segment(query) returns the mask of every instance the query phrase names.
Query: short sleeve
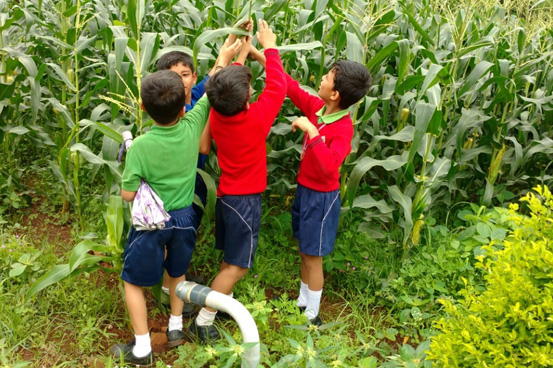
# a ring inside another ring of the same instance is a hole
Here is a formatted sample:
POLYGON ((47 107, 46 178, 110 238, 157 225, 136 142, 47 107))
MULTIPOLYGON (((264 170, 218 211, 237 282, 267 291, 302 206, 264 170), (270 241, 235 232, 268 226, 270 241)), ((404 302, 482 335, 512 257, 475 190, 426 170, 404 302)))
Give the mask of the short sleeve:
POLYGON ((125 168, 123 173, 122 182, 122 189, 129 191, 137 191, 139 187, 143 174, 141 170, 140 161, 138 158, 138 149, 136 149, 134 145, 131 145, 126 157, 125 168))

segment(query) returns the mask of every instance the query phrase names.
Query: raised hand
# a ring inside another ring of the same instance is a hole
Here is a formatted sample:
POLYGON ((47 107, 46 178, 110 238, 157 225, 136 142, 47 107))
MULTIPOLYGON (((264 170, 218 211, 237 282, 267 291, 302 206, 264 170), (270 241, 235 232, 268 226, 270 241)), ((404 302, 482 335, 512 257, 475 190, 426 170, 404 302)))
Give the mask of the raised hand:
POLYGON ((258 31, 256 34, 257 39, 260 44, 264 49, 273 48, 276 46, 276 36, 273 32, 269 27, 267 22, 264 20, 259 20, 258 25, 258 31))
POLYGON ((237 38, 231 45, 229 38, 227 39, 221 48, 219 52, 218 62, 216 68, 220 67, 224 67, 228 65, 231 60, 236 56, 241 49, 243 43, 237 38))

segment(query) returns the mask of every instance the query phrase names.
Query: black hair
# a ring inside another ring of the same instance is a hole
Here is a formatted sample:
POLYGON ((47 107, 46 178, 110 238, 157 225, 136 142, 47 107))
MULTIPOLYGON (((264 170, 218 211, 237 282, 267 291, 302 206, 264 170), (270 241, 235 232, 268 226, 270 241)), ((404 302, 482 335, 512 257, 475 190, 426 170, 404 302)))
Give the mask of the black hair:
POLYGON ((159 58, 157 62, 157 70, 168 70, 173 66, 177 65, 181 62, 184 66, 188 66, 194 74, 194 67, 193 60, 191 56, 183 52, 179 51, 173 51, 166 53, 159 58))
POLYGON ((142 102, 147 112, 157 124, 165 125, 174 122, 185 104, 185 92, 183 83, 181 77, 175 72, 168 70, 161 70, 149 75, 142 81, 141 90, 141 94, 142 102))
POLYGON ((368 69, 363 65, 354 61, 344 60, 339 60, 332 65, 332 69, 334 70, 334 90, 338 91, 340 96, 339 108, 345 109, 356 103, 368 93, 372 83, 372 78, 368 69))
POLYGON ((213 108, 219 113, 226 116, 233 116, 245 109, 247 103, 250 97, 250 85, 252 74, 248 67, 240 65, 231 65, 224 68, 209 78, 205 84, 205 91, 209 101, 213 108))

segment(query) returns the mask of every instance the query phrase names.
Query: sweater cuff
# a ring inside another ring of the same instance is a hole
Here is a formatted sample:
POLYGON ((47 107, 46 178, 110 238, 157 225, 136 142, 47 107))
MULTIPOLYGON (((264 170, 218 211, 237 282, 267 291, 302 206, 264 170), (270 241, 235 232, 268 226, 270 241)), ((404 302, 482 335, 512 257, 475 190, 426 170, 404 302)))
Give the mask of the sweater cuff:
POLYGON ((277 56, 279 55, 279 51, 275 48, 268 48, 270 49, 265 49, 264 52, 265 56, 267 56, 271 54, 273 54, 277 56))
POLYGON ((307 143, 307 147, 309 148, 313 148, 317 145, 323 142, 323 141, 320 135, 317 136, 312 139, 309 139, 307 143))

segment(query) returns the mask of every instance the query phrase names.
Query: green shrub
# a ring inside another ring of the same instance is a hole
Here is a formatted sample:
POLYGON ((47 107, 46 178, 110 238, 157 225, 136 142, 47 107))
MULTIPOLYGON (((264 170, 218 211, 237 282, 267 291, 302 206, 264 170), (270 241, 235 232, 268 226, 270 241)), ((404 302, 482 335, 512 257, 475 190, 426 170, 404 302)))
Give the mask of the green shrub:
POLYGON ((493 242, 484 248, 488 256, 479 256, 476 267, 485 271, 485 291, 479 292, 468 285, 461 293, 465 298, 455 303, 447 300, 441 301, 450 317, 440 319, 436 324, 437 329, 441 332, 433 338, 429 357, 443 367, 542 367, 553 366, 553 209, 553 196, 547 187, 538 186, 534 189, 540 196, 530 193, 522 198, 531 212, 530 216, 525 216, 519 213, 517 204, 510 204, 510 218, 518 225, 504 241, 504 246, 499 248, 494 246, 493 242))

